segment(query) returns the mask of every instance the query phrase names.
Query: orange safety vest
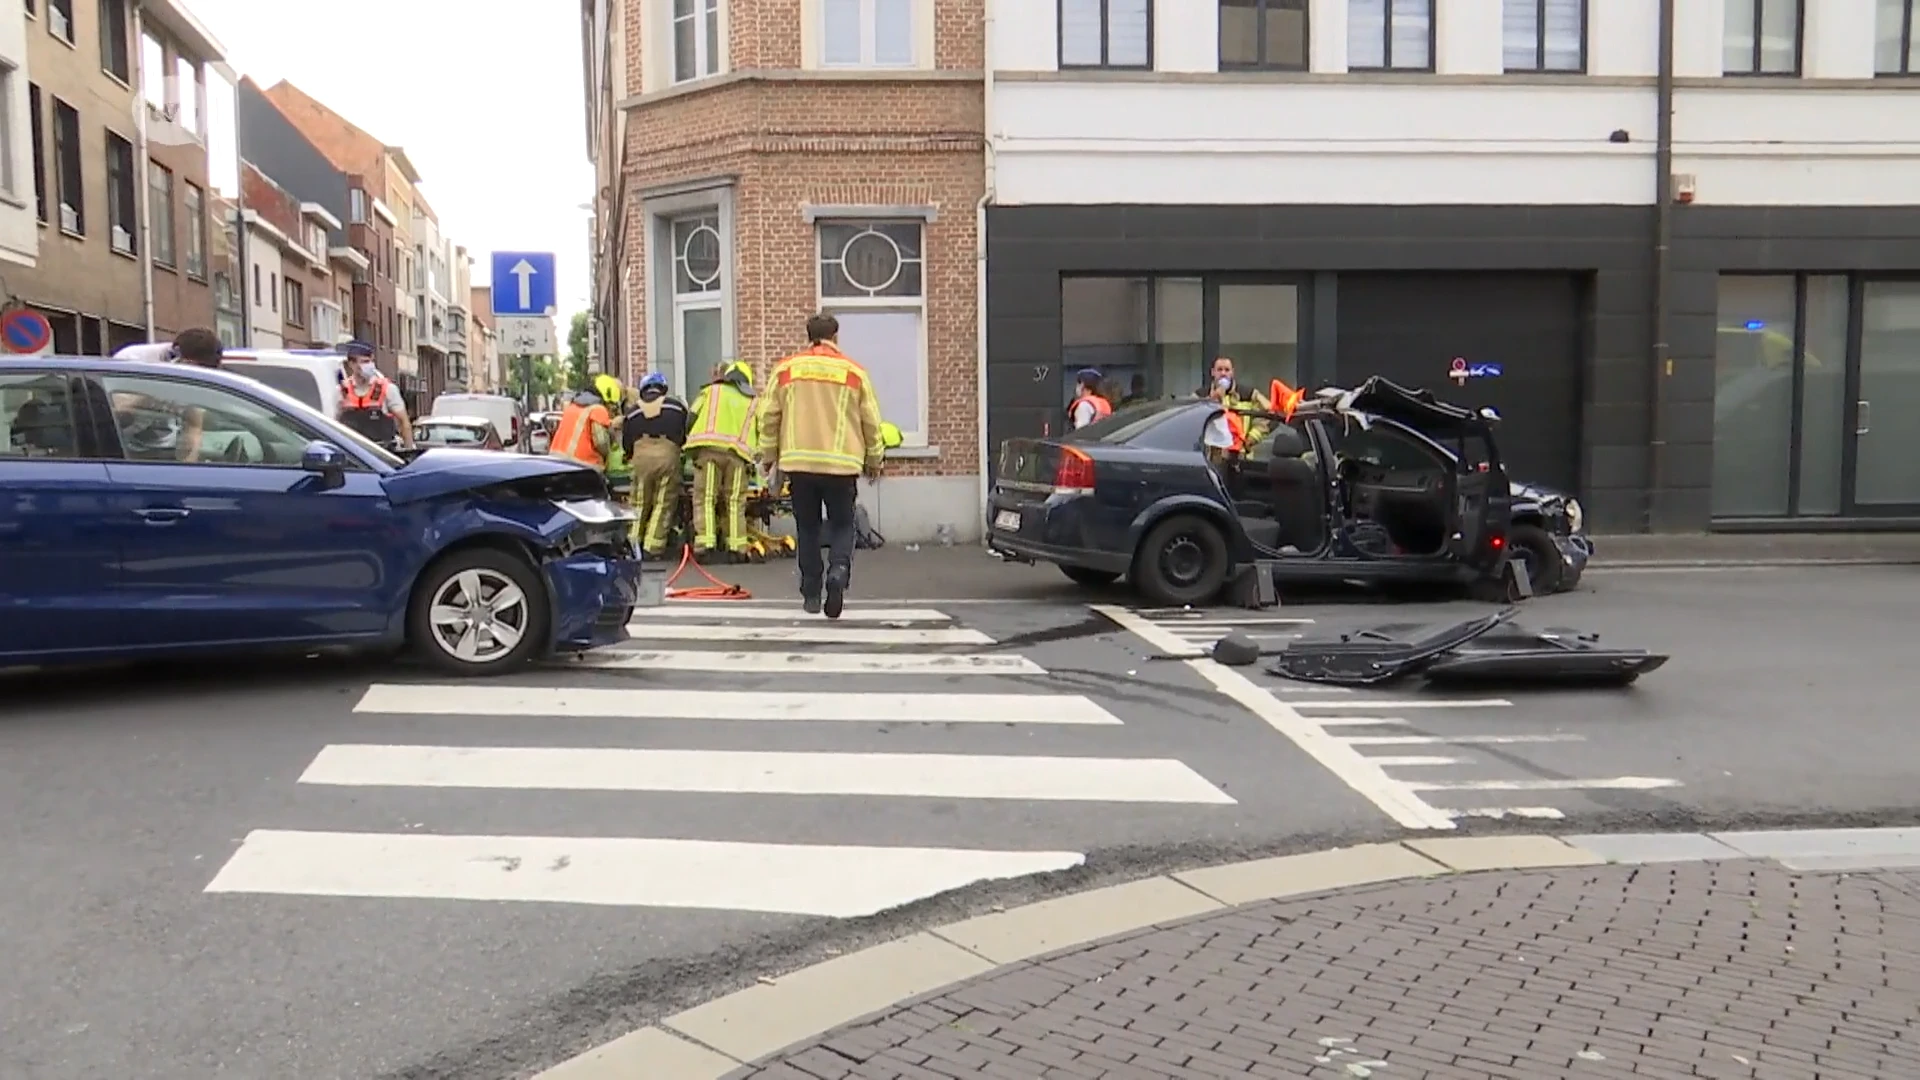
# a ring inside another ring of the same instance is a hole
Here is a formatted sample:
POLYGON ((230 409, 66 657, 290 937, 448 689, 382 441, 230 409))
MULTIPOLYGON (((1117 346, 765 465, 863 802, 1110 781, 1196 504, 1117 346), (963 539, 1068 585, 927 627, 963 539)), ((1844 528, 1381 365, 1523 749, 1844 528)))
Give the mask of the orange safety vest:
POLYGON ((343 407, 347 409, 365 409, 385 406, 391 383, 385 376, 377 376, 370 380, 364 393, 356 389, 352 379, 343 380, 341 385, 343 402, 343 407))
POLYGON ((1090 394, 1083 398, 1076 398, 1068 407, 1068 416, 1070 424, 1075 409, 1083 401, 1090 401, 1094 407, 1095 413, 1093 420, 1088 423, 1096 423, 1112 414, 1113 408, 1112 404, 1103 396, 1099 394, 1090 394))
POLYGON ((1245 417, 1229 408, 1224 414, 1233 443, 1228 452, 1241 453, 1245 449, 1248 425, 1245 417))
POLYGON ((593 443, 592 426, 611 427, 611 415, 603 404, 596 403, 590 407, 573 402, 565 407, 557 429, 550 442, 550 453, 571 458, 598 469, 605 469, 605 458, 593 443))

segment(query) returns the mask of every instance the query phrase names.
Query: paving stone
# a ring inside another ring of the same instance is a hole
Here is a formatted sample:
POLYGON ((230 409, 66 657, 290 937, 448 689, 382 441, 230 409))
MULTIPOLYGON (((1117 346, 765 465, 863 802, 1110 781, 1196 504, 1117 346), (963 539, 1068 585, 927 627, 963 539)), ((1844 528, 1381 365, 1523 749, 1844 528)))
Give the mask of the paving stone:
POLYGON ((1352 1076, 1347 1066, 1373 1062, 1381 1080, 1920 1076, 1920 1046, 1904 1040, 1920 1007, 1920 882, 1914 874, 1800 875, 1770 861, 1737 859, 1583 866, 1438 877, 1298 899, 1263 901, 1166 929, 1153 929, 978 977, 910 1007, 822 1035, 732 1074, 742 1080, 808 1075, 865 1080, 924 1080, 950 1077, 1091 1080, 1352 1076))

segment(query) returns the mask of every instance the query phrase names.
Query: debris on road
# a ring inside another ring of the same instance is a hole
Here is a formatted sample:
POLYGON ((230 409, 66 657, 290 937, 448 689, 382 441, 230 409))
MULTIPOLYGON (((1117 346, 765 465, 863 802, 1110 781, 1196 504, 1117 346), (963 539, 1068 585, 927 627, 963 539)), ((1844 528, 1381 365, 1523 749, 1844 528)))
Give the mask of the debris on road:
POLYGON ((1509 607, 1495 614, 1435 628, 1415 623, 1393 623, 1325 638, 1296 640, 1280 651, 1269 670, 1272 674, 1297 681, 1346 686, 1372 686, 1418 676, 1435 685, 1486 683, 1623 686, 1662 666, 1670 657, 1643 650, 1602 647, 1598 635, 1561 627, 1537 631, 1511 624, 1519 608, 1509 607))

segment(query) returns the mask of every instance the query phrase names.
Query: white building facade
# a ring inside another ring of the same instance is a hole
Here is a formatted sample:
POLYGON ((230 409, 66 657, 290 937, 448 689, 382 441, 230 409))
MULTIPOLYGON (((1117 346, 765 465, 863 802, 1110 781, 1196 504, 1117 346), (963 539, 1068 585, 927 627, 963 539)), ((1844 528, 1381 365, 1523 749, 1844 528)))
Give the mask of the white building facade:
POLYGON ((8 12, 0 21, 0 124, 6 125, 0 142, 0 233, 0 262, 17 266, 33 267, 37 261, 39 231, 35 214, 33 119, 29 105, 29 66, 25 10, 8 12))
POLYGON ((1233 355, 1252 384, 1350 382, 1377 373, 1500 408, 1513 471, 1579 492, 1597 526, 1611 530, 1883 525, 1920 514, 1920 428, 1886 420, 1920 408, 1920 45, 1914 0, 1676 0, 1668 80, 1662 80, 1661 0, 1056 0, 994 6, 990 23, 988 341, 990 442, 1057 429, 1067 381, 1084 366, 1151 394, 1192 392, 1213 355, 1233 355), (1662 147, 1661 108, 1671 94, 1671 141, 1662 147))

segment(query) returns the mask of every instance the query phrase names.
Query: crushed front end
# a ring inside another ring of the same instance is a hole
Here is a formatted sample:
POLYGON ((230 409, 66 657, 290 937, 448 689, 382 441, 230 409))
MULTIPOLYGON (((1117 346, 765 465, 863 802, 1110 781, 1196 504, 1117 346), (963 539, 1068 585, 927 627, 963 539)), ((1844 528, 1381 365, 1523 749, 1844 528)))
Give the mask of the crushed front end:
POLYGON ((628 640, 628 624, 635 608, 662 603, 663 591, 656 580, 664 568, 646 568, 633 534, 639 518, 631 507, 614 500, 600 474, 584 470, 511 482, 491 494, 508 496, 522 505, 541 505, 543 519, 534 525, 544 541, 537 557, 549 588, 552 607, 552 651, 559 653, 580 652, 628 640))

